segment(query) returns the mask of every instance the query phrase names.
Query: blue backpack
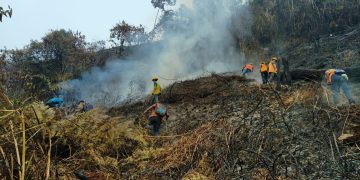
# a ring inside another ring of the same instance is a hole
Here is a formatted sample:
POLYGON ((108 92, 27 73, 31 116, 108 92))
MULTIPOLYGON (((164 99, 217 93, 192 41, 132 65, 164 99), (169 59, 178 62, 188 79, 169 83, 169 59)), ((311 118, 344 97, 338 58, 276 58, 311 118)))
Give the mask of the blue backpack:
POLYGON ((167 109, 166 108, 164 105, 159 104, 156 109, 155 111, 158 115, 163 116, 167 115, 166 114, 167 109))

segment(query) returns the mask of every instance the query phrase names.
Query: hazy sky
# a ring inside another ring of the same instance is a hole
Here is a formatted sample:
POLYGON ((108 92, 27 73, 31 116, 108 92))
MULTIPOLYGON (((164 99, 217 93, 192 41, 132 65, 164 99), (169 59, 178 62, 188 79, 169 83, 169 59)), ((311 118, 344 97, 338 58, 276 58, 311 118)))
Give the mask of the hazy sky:
POLYGON ((16 48, 21 48, 25 45, 29 44, 31 39, 38 40, 52 29, 58 29, 62 28, 66 29, 77 30, 83 33, 86 37, 87 41, 109 40, 109 29, 118 22, 124 20, 129 23, 135 25, 143 24, 148 31, 152 29, 157 11, 152 5, 150 0, 63 0, 0 0, 0 5, 5 6, 10 5, 13 9, 13 18, 4 18, 0 25, 0 49, 5 46, 9 49, 16 48))

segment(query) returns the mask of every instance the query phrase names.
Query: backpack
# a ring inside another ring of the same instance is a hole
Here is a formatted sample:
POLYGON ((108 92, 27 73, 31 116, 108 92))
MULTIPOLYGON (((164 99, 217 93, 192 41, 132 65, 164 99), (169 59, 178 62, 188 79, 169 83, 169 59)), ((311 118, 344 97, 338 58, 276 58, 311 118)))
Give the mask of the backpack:
POLYGON ((345 74, 345 71, 341 69, 334 69, 334 73, 337 74, 341 74, 339 75, 344 74, 345 74))
POLYGON ((165 116, 166 114, 167 109, 166 108, 164 105, 159 104, 156 108, 155 111, 159 116, 165 116))
POLYGON ((85 111, 89 111, 93 109, 94 108, 92 104, 88 103, 86 103, 85 106, 85 111))

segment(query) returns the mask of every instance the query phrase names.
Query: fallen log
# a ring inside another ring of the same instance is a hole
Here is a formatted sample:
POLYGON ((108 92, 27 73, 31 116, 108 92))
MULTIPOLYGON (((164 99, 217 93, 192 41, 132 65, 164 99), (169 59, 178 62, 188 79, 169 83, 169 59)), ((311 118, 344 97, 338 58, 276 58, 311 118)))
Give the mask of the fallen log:
POLYGON ((308 80, 311 81, 321 81, 324 75, 324 73, 326 70, 308 69, 293 69, 295 70, 291 70, 290 75, 291 73, 292 81, 308 80))

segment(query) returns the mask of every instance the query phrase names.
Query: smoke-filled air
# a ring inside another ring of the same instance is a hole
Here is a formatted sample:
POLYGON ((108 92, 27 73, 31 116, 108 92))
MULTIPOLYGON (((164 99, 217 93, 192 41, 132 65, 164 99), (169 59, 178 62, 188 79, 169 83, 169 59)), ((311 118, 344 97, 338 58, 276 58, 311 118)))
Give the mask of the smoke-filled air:
POLYGON ((179 179, 184 180, 207 179, 359 179, 360 169, 360 0, 160 0, 122 0, 92 1, 86 0, 38 1, 6 0, 0 4, 0 159, 0 179, 14 180, 41 179, 179 179), (1 46, 24 40, 29 34, 34 39, 22 48, 1 48, 1 46), (53 29, 40 38, 31 33, 34 27, 43 33, 49 29, 45 27, 71 29, 53 29))
POLYGON ((158 76, 160 83, 163 87, 177 80, 181 80, 196 77, 215 72, 215 73, 230 72, 239 70, 245 61, 242 56, 239 45, 237 45, 234 34, 245 36, 250 36, 251 14, 247 6, 239 4, 235 5, 236 0, 227 0, 223 1, 213 0, 200 0, 186 1, 180 1, 173 13, 176 13, 175 19, 170 20, 165 17, 159 20, 158 26, 155 30, 162 31, 161 37, 157 41, 152 47, 146 46, 139 48, 133 55, 126 59, 118 59, 110 61, 103 67, 94 67, 88 72, 83 73, 81 78, 68 81, 63 84, 62 88, 65 99, 72 99, 76 100, 85 99, 94 105, 107 107, 119 105, 120 103, 139 98, 151 92, 152 84, 151 80, 152 76, 158 76), (241 26, 232 26, 233 14, 242 15, 241 26))

